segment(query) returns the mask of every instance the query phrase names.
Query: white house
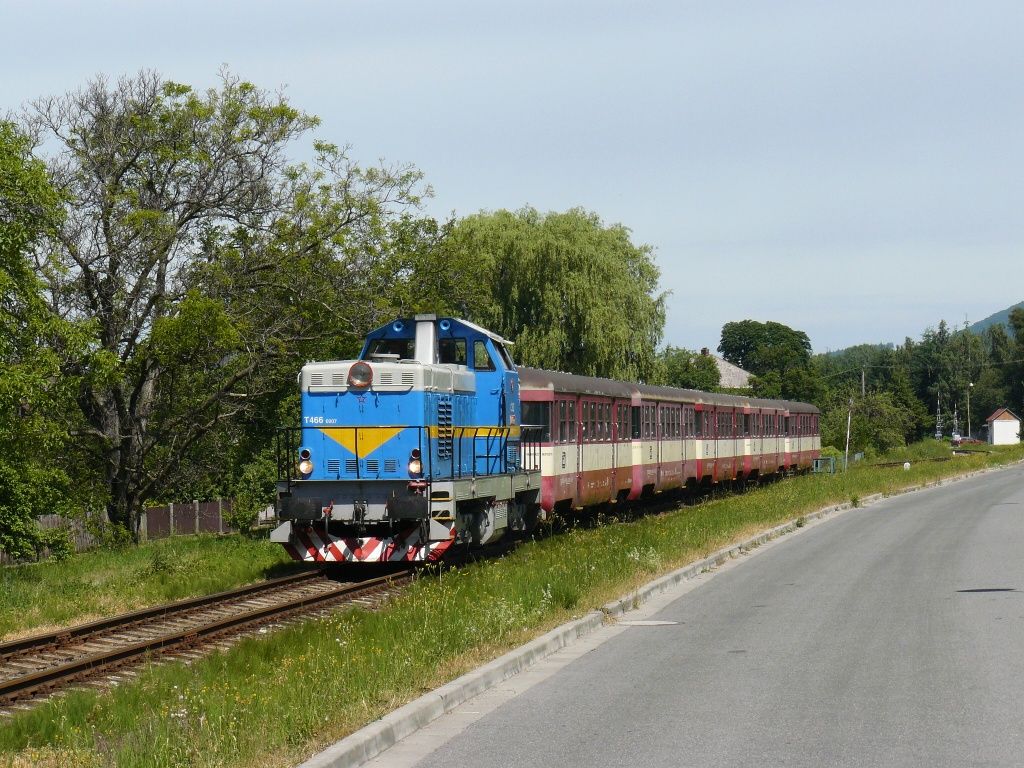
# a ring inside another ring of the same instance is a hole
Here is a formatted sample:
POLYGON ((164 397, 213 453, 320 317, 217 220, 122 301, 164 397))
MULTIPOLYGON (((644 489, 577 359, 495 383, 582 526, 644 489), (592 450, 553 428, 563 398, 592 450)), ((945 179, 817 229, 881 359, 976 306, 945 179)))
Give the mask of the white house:
POLYGON ((988 443, 995 445, 1015 444, 1020 442, 1021 420, 1007 408, 1000 408, 986 419, 988 427, 988 443))

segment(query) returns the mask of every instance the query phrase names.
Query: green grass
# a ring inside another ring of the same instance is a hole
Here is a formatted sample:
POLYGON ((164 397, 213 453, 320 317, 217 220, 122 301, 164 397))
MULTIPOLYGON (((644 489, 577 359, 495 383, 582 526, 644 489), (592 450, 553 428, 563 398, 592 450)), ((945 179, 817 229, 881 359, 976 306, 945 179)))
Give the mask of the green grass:
POLYGON ((44 562, 0 569, 0 638, 8 638, 128 611, 185 597, 214 593, 285 572, 290 561, 282 548, 267 541, 234 536, 200 535, 170 538, 135 547, 93 551, 77 555, 64 562, 44 562))
POLYGON ((211 766, 289 766, 396 707, 560 623, 595 608, 660 574, 765 528, 806 514, 826 505, 931 482, 950 475, 1024 458, 1024 446, 942 462, 912 462, 911 469, 859 466, 844 475, 795 478, 763 489, 628 523, 576 530, 519 548, 513 555, 419 582, 379 613, 352 610, 248 641, 189 665, 171 664, 150 667, 135 680, 106 693, 76 691, 0 724, 0 764, 26 765, 211 766))

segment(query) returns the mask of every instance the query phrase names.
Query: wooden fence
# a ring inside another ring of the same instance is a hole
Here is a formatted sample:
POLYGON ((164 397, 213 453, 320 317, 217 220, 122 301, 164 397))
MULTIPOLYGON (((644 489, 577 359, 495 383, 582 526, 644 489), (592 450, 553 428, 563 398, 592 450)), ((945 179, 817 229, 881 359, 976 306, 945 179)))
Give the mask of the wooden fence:
POLYGON ((224 519, 230 514, 232 502, 230 499, 219 499, 214 501, 177 503, 147 509, 140 519, 139 541, 164 538, 176 535, 187 535, 203 533, 226 533, 232 530, 224 519))

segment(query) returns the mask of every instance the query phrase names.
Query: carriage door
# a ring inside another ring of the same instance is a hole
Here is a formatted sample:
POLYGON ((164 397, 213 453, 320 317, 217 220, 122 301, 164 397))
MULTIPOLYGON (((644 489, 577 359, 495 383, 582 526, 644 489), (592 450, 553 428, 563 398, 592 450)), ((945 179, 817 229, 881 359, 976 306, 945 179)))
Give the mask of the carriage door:
POLYGON ((586 459, 589 454, 587 447, 587 442, 589 438, 589 429, 588 420, 592 404, 580 398, 576 402, 577 422, 576 440, 577 438, 576 488, 577 506, 583 506, 586 493, 584 474, 586 466, 586 459))
POLYGON ((609 497, 614 499, 618 491, 617 473, 618 455, 618 445, 619 437, 618 426, 620 422, 620 413, 621 405, 613 401, 605 406, 608 410, 606 429, 607 429, 606 437, 609 446, 611 458, 611 484, 609 497))
POLYGON ((656 447, 655 454, 657 465, 656 481, 657 485, 656 487, 660 488, 662 480, 663 445, 664 431, 664 421, 666 417, 667 407, 663 404, 658 404, 655 406, 654 421, 652 428, 656 447))

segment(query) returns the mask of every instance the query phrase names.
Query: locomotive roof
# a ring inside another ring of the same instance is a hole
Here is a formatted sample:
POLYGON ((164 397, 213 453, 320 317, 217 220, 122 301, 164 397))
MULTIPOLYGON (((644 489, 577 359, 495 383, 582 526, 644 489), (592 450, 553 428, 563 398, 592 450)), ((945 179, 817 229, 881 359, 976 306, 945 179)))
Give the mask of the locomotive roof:
POLYGON ((521 386, 528 389, 549 389, 616 398, 631 398, 635 395, 672 401, 705 403, 709 404, 736 407, 770 408, 811 413, 820 412, 815 406, 803 402, 775 399, 766 399, 729 394, 703 392, 703 391, 634 383, 604 378, 580 376, 568 373, 518 366, 521 386))

